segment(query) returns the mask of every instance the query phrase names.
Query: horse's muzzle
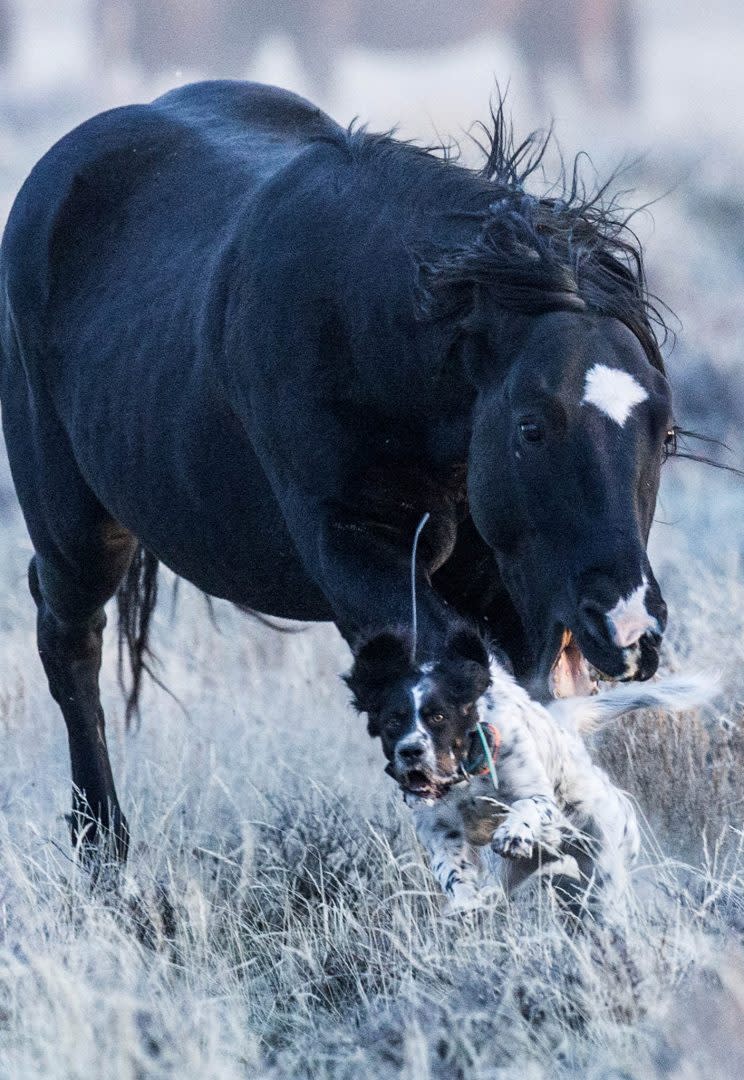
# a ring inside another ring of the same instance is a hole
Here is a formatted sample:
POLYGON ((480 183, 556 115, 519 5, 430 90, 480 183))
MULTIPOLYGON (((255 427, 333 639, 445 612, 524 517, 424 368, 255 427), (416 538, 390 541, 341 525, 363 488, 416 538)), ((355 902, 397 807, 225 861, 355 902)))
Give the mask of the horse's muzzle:
POLYGON ((602 677, 615 680, 636 680, 643 681, 650 678, 657 671, 663 630, 665 623, 665 611, 657 616, 649 613, 647 620, 638 620, 637 632, 618 638, 606 613, 590 602, 583 602, 580 608, 580 621, 573 633, 588 664, 602 677))
POLYGON ((659 655, 662 638, 659 632, 647 632, 633 645, 624 650, 625 658, 625 671, 620 678, 624 681, 636 680, 644 681, 650 678, 656 673, 659 663, 659 655))

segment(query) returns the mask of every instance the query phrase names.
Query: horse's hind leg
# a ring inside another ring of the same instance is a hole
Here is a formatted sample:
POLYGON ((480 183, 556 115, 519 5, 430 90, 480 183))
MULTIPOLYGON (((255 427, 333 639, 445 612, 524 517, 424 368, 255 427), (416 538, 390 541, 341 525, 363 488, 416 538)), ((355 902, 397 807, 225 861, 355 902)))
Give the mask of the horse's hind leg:
POLYGON ((84 576, 37 553, 29 566, 29 585, 37 607, 37 632, 39 653, 48 679, 51 694, 60 706, 68 731, 73 787, 71 829, 73 844, 78 847, 85 862, 95 871, 106 857, 127 858, 128 828, 117 798, 107 748, 103 712, 100 701, 98 679, 101 662, 102 634, 105 623, 103 604, 113 593, 131 557, 133 540, 121 530, 107 528, 106 544, 100 532, 90 552, 84 576))
POLYGON ((115 790, 109 761, 98 685, 105 603, 113 596, 132 559, 136 544, 134 537, 117 524, 86 483, 72 449, 72 445, 38 373, 39 358, 4 338, 5 352, 2 365, 2 422, 12 475, 35 552, 29 570, 29 585, 37 607, 37 634, 39 651, 51 692, 61 708, 68 732, 73 784, 72 839, 95 869, 107 851, 123 860, 127 853, 128 833, 115 790))
POLYGON ((35 550, 29 569, 29 586, 37 607, 37 643, 51 693, 61 708, 68 732, 73 784, 72 840, 88 863, 98 865, 107 852, 121 859, 126 857, 128 833, 115 790, 108 756, 98 683, 106 602, 112 597, 131 560, 136 540, 113 521, 87 486, 78 469, 66 437, 48 404, 39 414, 35 425, 25 416, 23 399, 3 410, 3 420, 13 477, 35 550))

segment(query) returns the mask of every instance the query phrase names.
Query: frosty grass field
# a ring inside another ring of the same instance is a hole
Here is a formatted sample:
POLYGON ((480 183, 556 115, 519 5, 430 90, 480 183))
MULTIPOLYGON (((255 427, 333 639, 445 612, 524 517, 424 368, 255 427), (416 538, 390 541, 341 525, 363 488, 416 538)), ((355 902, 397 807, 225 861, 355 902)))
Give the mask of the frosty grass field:
MULTIPOLYGON (((637 715, 596 742, 597 757, 635 798, 644 824, 645 854, 636 873, 625 945, 599 935, 573 941, 563 932, 545 892, 530 886, 507 907, 496 902, 477 913, 446 918, 401 803, 337 676, 350 659, 335 630, 320 627, 280 637, 218 602, 213 625, 202 597, 182 583, 176 600, 163 573, 156 636, 162 676, 184 705, 149 685, 140 728, 125 733, 110 631, 103 683, 114 768, 134 839, 123 899, 91 892, 67 850, 68 760, 64 726, 47 692, 35 649, 33 607, 24 582, 30 547, 2 458, 0 485, 0 1078, 94 1078, 370 1077, 443 1078, 730 1078, 744 1075, 744 703, 744 586, 742 582, 744 481, 683 460, 667 464, 652 540, 653 561, 671 608, 662 669, 711 668, 722 672, 724 693, 704 714, 637 715)), ((718 141, 696 165, 683 143, 668 142, 630 175, 643 198, 680 181, 654 212, 655 229, 643 218, 652 284, 683 323, 668 363, 683 423, 731 440, 734 463, 743 463, 744 246, 734 235, 744 215, 744 188, 734 186, 738 147, 718 141)), ((37 146, 12 149, 2 179, 6 205, 44 139, 37 146)))

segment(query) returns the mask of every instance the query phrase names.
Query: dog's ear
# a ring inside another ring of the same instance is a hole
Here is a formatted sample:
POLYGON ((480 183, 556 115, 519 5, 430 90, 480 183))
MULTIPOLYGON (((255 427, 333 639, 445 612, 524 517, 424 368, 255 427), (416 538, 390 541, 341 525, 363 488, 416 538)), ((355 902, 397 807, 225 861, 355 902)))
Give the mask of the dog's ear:
POLYGON ((482 637, 477 631, 464 623, 451 630, 447 637, 445 647, 445 654, 455 659, 466 660, 479 665, 488 669, 490 663, 488 650, 482 637))
POLYGON ((386 688, 413 670, 410 652, 410 642, 407 634, 403 631, 388 630, 371 637, 357 649, 352 670, 343 678, 353 695, 353 704, 356 709, 372 715, 379 706, 380 698, 386 688))
POLYGON ((454 693, 464 703, 473 703, 485 693, 491 683, 489 651, 483 639, 471 626, 463 624, 450 631, 445 644, 444 655, 447 678, 454 693))

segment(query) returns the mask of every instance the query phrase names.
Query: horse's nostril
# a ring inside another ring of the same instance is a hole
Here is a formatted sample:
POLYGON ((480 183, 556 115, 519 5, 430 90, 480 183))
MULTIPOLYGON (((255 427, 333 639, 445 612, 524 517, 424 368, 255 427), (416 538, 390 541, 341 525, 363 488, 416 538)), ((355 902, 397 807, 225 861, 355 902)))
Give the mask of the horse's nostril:
POLYGON ((660 645, 662 640, 661 634, 652 632, 643 635, 639 642, 639 661, 635 677, 643 681, 654 675, 658 669, 660 645))
POLYGON ((419 761, 423 755, 423 748, 418 744, 410 744, 410 745, 399 748, 398 753, 401 759, 410 764, 419 761))

